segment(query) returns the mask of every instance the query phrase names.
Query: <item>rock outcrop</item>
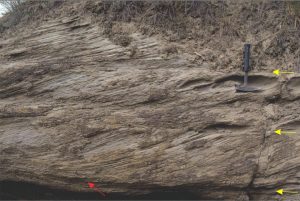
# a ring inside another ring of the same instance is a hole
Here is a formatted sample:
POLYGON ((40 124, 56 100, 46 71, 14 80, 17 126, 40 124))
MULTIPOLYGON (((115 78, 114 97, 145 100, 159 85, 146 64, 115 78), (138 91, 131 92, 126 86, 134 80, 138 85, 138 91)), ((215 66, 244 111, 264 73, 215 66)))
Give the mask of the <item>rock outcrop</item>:
MULTIPOLYGON (((200 65, 191 58, 208 57, 211 53, 203 51, 200 56, 180 49, 176 51, 166 47, 168 43, 160 37, 144 35, 138 30, 133 30, 128 36, 111 39, 104 34, 105 28, 97 25, 92 17, 80 17, 75 15, 52 18, 31 30, 20 32, 13 36, 0 39, 0 50, 0 181, 26 182, 78 192, 92 192, 85 183, 91 180, 108 194, 121 193, 128 195, 144 194, 163 191, 182 189, 192 192, 200 199, 221 199, 252 200, 281 198, 275 192, 279 188, 299 190, 300 150, 300 92, 299 88, 300 78, 299 74, 277 77, 269 71, 256 71, 250 75, 250 84, 263 90, 258 93, 236 93, 234 86, 242 81, 243 76, 238 69, 226 72, 216 70, 206 65, 200 65), (280 128, 295 131, 297 135, 275 135, 273 131, 280 128)), ((297 195, 286 195, 286 199, 298 200, 297 195)))

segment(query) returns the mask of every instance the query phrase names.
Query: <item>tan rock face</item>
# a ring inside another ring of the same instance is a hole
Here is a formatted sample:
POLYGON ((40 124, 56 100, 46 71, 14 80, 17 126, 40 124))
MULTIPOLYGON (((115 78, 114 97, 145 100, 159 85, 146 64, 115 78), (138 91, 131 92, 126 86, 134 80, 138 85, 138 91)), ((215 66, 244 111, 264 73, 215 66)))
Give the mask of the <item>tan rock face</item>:
POLYGON ((118 192, 129 194, 154 192, 160 189, 187 189, 203 199, 230 199, 243 200, 276 198, 276 188, 286 188, 299 189, 300 145, 299 75, 287 81, 279 79, 269 73, 257 73, 250 76, 250 84, 264 90, 258 93, 235 93, 234 85, 242 81, 242 75, 237 73, 229 74, 219 72, 193 64, 187 54, 173 53, 165 58, 160 54, 164 42, 157 38, 144 36, 137 32, 130 35, 132 40, 129 46, 116 45, 102 35, 100 28, 88 22, 77 21, 73 24, 74 19, 58 18, 27 33, 20 33, 18 37, 2 41, 0 72, 0 180, 31 182, 73 191, 91 191, 82 183, 93 181, 109 194, 118 192), (272 131, 277 128, 296 131, 299 135, 289 136, 277 136, 272 131), (133 57, 132 48, 136 49, 133 57))

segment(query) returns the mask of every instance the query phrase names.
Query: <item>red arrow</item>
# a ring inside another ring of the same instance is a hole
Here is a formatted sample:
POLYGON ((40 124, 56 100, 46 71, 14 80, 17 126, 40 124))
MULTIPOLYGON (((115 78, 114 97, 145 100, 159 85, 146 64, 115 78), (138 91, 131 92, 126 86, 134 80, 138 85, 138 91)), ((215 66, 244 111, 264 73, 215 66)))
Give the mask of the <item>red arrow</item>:
POLYGON ((95 188, 95 184, 91 182, 88 182, 88 186, 92 189, 93 189, 97 192, 99 193, 104 197, 107 195, 100 190, 101 189, 95 188))
POLYGON ((90 188, 94 188, 95 186, 95 184, 90 182, 88 182, 88 184, 90 188))

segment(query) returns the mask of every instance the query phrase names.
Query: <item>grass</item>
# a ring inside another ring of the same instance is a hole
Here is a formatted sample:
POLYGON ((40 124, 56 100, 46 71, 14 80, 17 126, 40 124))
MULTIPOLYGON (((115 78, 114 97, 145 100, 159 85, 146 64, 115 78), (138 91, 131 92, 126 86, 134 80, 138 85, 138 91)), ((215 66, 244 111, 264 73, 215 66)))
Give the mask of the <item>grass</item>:
POLYGON ((300 1, 289 1, 291 2, 287 2, 289 14, 294 18, 294 27, 297 28, 297 26, 300 26, 300 1))

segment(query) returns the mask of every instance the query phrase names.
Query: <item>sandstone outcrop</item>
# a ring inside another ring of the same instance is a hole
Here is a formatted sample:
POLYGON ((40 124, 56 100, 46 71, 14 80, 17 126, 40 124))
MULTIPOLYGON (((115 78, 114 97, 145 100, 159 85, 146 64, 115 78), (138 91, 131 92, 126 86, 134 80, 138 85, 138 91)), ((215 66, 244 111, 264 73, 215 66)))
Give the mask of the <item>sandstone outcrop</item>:
MULTIPOLYGON (((137 29, 131 32, 126 37, 114 39, 124 41, 116 44, 113 39, 104 34, 105 28, 96 24, 93 18, 73 15, 51 18, 44 23, 27 31, 22 31, 10 37, 2 37, 0 41, 0 177, 1 181, 27 182, 77 192, 92 192, 85 183, 91 180, 108 194, 120 193, 126 195, 137 195, 163 191, 183 189, 195 194, 200 199, 233 199, 237 200, 282 199, 275 191, 279 188, 299 190, 300 150, 300 92, 299 88, 300 78, 299 74, 277 77, 269 70, 256 71, 250 75, 250 84, 263 90, 258 93, 235 93, 234 86, 242 81, 243 76, 238 69, 232 70, 226 67, 226 72, 210 67, 209 48, 199 53, 186 52, 178 45, 178 51, 166 49, 168 42, 156 35, 150 36, 143 34, 137 29), (299 134, 293 136, 275 135, 273 131, 279 128, 295 131, 299 134), (194 60, 203 60, 201 65, 194 60)), ((298 200, 297 195, 287 195, 285 199, 298 200)), ((242 51, 243 42, 236 45, 241 48, 235 52, 242 51)), ((227 59, 223 57, 216 59, 212 57, 212 61, 227 59)))

